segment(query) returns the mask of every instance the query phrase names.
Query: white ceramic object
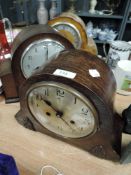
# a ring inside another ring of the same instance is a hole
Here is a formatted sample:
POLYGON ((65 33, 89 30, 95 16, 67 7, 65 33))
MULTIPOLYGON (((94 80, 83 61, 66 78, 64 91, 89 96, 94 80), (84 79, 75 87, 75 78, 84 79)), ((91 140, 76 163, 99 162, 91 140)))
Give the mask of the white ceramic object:
POLYGON ((123 60, 119 61, 115 70, 114 71, 114 75, 116 79, 117 85, 117 93, 124 95, 131 95, 131 61, 129 60, 123 60))
POLYGON ((90 8, 89 13, 90 13, 94 14, 95 12, 95 8, 97 4, 97 0, 90 0, 90 8))
POLYGON ((37 11, 37 15, 38 23, 41 24, 47 24, 48 20, 48 12, 45 6, 45 1, 47 0, 38 0, 39 4, 38 10, 37 11))
POLYGON ((49 12, 50 16, 50 19, 54 19, 52 18, 56 17, 57 13, 57 7, 56 0, 52 0, 51 7, 49 12))
POLYGON ((125 41, 124 41, 117 40, 113 41, 108 44, 110 44, 110 48, 107 56, 108 61, 107 59, 107 63, 111 68, 115 68, 117 65, 118 61, 123 60, 128 60, 131 52, 131 44, 129 44, 129 43, 125 41))
MULTIPOLYGON (((3 24, 5 35, 7 39, 7 41, 9 44, 10 46, 12 43, 14 38, 13 35, 13 31, 11 22, 8 18, 4 18, 0 20, 0 28, 1 26, 2 28, 2 24, 1 23, 3 23, 3 24)), ((2 37, 2 36, 0 33, 1 37, 2 37)), ((1 30, 2 30, 3 29, 1 29, 1 30)))
POLYGON ((101 41, 106 41, 107 36, 107 32, 101 30, 98 35, 98 39, 101 41))
POLYGON ((86 26, 86 32, 88 36, 89 37, 93 37, 93 23, 90 21, 89 21, 86 26))

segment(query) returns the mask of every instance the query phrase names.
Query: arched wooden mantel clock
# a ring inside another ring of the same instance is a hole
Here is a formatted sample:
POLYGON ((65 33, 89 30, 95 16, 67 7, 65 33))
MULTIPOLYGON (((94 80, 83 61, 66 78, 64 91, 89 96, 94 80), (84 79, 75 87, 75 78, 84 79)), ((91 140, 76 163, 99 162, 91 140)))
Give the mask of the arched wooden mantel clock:
POLYGON ((98 53, 96 44, 92 38, 87 37, 86 29, 85 25, 83 21, 80 17, 73 13, 69 12, 64 12, 59 16, 49 21, 48 24, 52 27, 57 30, 64 36, 73 44, 76 49, 81 49, 86 50, 91 53, 96 55, 98 53))
POLYGON ((34 71, 38 69, 43 65, 47 64, 53 57, 54 54, 58 54, 62 50, 74 48, 72 44, 64 37, 59 33, 49 26, 47 25, 34 25, 26 27, 18 34, 18 35, 13 43, 12 52, 13 52, 12 65, 12 70, 16 84, 18 90, 19 86, 28 78, 29 78, 34 71))
POLYGON ((113 108, 113 104, 116 87, 116 83, 112 72, 104 62, 95 56, 85 51, 77 50, 74 49, 69 51, 62 51, 55 60, 54 59, 42 70, 31 77, 23 84, 20 90, 20 111, 16 115, 16 119, 23 125, 28 128, 36 130, 53 137, 74 145, 88 151, 93 154, 99 157, 115 161, 119 159, 121 147, 122 122, 119 116, 115 112, 113 108))

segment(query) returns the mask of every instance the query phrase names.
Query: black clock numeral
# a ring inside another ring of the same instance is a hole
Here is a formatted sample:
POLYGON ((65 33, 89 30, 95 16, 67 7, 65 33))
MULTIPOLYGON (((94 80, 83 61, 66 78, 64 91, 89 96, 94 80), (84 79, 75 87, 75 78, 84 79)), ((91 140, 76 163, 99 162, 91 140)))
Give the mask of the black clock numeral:
POLYGON ((65 92, 63 90, 59 89, 56 90, 56 95, 59 97, 64 97, 65 92))
POLYGON ((63 128, 60 126, 58 126, 58 129, 62 131, 63 131, 63 128))
POLYGON ((41 95, 39 94, 34 95, 36 96, 36 100, 41 100, 41 95))
POLYGON ((36 54, 38 51, 38 49, 36 47, 35 50, 36 54))
POLYGON ((44 89, 44 94, 45 96, 49 96, 49 93, 48 89, 44 89))
POLYGON ((30 65, 28 63, 27 68, 30 69, 30 65))
POLYGON ((28 60, 32 60, 32 56, 28 56, 28 60))
POLYGON ((37 103, 37 105, 36 103, 37 107, 41 106, 37 103))
POLYGON ((77 102, 77 98, 75 96, 74 100, 74 104, 78 103, 77 102))
POLYGON ((82 108, 81 112, 82 110, 82 114, 87 115, 88 115, 88 109, 86 108, 82 108))

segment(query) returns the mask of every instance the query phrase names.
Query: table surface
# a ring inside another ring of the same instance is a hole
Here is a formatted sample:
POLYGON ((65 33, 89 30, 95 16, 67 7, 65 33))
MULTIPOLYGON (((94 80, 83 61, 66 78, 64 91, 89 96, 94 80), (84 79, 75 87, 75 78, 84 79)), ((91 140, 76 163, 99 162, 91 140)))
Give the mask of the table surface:
MULTIPOLYGON (((43 134, 29 130, 18 124, 14 117, 17 112, 18 112, 19 108, 19 103, 9 104, 4 104, 4 98, 0 96, 0 152, 11 155, 15 158, 17 166, 21 175, 39 175, 41 170, 42 166, 49 165, 55 167, 59 170, 65 175, 110 175, 108 174, 115 175, 131 175, 131 164, 121 165, 121 164, 97 158, 98 157, 93 156, 87 152, 70 145, 61 141, 55 139, 43 134)), ((131 96, 123 96, 117 94, 115 99, 115 103, 114 103, 116 111, 121 114, 121 112, 131 104, 131 96)), ((123 133, 123 146, 126 146, 131 140, 131 136, 123 133)), ((48 175, 55 175, 55 173, 49 172, 48 175)), ((46 173, 42 174, 47 175, 46 173)))

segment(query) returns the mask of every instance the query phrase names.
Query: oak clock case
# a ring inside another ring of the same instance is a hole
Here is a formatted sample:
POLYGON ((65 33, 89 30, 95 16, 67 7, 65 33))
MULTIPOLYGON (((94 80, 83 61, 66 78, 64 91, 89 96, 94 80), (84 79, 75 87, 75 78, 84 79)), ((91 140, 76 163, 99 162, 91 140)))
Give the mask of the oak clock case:
POLYGON ((113 104, 116 85, 115 79, 112 72, 104 62, 95 56, 87 52, 73 49, 73 50, 61 52, 56 59, 53 60, 42 70, 31 77, 23 84, 20 90, 20 111, 15 115, 18 122, 28 128, 36 130, 53 137, 74 145, 91 153, 99 157, 116 161, 117 159, 118 161, 121 148, 121 128, 122 124, 120 119, 113 109, 113 104), (117 127, 114 126, 117 122, 117 127))
POLYGON ((70 12, 64 12, 59 16, 55 18, 54 18, 47 23, 52 27, 57 30, 64 36, 73 44, 76 49, 82 49, 86 50, 91 53, 96 55, 98 53, 96 44, 95 43, 93 40, 93 39, 87 37, 85 24, 81 18, 75 14, 70 12))
POLYGON ((13 43, 13 49, 12 47, 13 52, 12 65, 12 70, 16 84, 18 90, 19 86, 28 78, 38 69, 43 65, 47 64, 52 58, 52 56, 57 54, 62 50, 74 48, 72 44, 65 38, 59 34, 59 33, 49 26, 47 25, 32 25, 34 26, 25 27, 18 35, 13 43))

